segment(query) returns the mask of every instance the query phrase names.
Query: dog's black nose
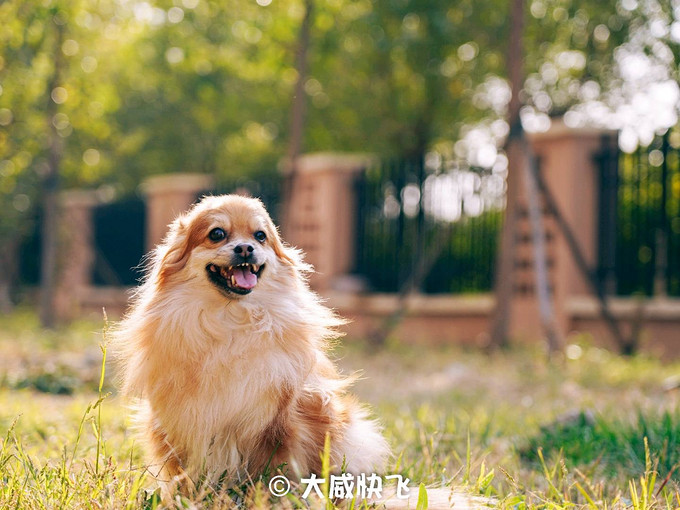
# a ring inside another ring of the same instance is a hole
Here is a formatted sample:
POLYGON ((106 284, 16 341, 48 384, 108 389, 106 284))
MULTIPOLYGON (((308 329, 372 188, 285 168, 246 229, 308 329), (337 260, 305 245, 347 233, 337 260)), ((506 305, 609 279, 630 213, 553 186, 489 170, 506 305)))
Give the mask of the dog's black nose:
POLYGON ((254 247, 252 245, 248 244, 239 244, 234 248, 234 252, 239 255, 240 255, 245 258, 249 257, 253 252, 254 251, 254 247))

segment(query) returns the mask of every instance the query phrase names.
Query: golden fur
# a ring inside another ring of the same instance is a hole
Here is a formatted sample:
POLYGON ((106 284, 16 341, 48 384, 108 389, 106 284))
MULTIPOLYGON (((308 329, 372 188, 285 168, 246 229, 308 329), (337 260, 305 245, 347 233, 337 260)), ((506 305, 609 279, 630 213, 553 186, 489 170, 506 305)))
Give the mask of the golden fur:
POLYGON ((303 475, 320 470, 320 457, 326 433, 331 434, 331 463, 354 473, 379 471, 389 451, 376 423, 368 419, 366 411, 345 391, 349 380, 340 375, 326 353, 328 341, 339 336, 336 328, 342 323, 307 286, 304 274, 310 269, 301 261, 300 252, 282 243, 276 228, 259 200, 234 195, 207 197, 172 223, 167 237, 151 256, 148 276, 134 297, 131 309, 114 333, 114 343, 121 366, 123 392, 138 399, 137 417, 146 439, 151 471, 162 481, 191 481, 203 476, 214 482, 223 477, 231 483, 257 478, 267 466, 274 468, 286 462, 290 474, 303 475), (237 246, 252 246, 253 255, 264 268, 250 294, 241 296, 218 287, 209 278, 209 268, 228 266, 237 246), (209 236, 217 226, 226 232, 227 238, 216 243, 209 236), (267 237, 263 242, 253 240, 254 233, 262 230, 267 237))

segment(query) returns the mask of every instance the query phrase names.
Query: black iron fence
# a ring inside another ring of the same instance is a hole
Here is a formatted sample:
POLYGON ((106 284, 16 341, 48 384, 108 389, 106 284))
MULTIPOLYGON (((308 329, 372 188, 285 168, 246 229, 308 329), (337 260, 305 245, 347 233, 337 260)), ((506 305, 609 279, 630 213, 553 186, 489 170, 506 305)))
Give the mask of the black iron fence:
POLYGON ((92 275, 92 281, 95 285, 132 286, 137 285, 143 276, 143 269, 141 264, 145 251, 145 241, 146 212, 145 203, 140 197, 132 195, 109 203, 101 204, 95 207, 93 213, 94 261, 92 275))
POLYGON ((41 257, 42 253, 41 236, 42 221, 43 215, 41 207, 37 207, 30 215, 29 223, 30 227, 26 236, 23 240, 19 247, 18 268, 18 283, 22 285, 37 286, 41 280, 41 257))
MULTIPOLYGON (((93 242, 94 261, 91 273, 91 281, 96 286, 133 286, 138 284, 142 277, 144 271, 142 263, 146 248, 146 202, 138 195, 128 195, 96 206, 93 211, 93 242)), ((196 198, 197 202, 204 194, 240 193, 258 197, 263 201, 274 218, 279 216, 281 179, 277 174, 269 174, 255 178, 236 178, 224 181, 215 188, 199 193, 196 198)), ((42 218, 39 209, 32 219, 32 229, 20 247, 19 282, 24 285, 38 285, 40 281, 40 231, 42 218)))
MULTIPOLYGON (((96 286, 117 285, 131 286, 136 285, 142 276, 142 269, 140 265, 145 250, 145 205, 142 199, 136 196, 126 196, 112 202, 97 205, 92 212, 94 242, 92 247, 94 258, 91 274, 91 282, 96 286)), ((23 285, 39 285, 41 278, 40 271, 42 214, 39 208, 35 213, 32 224, 33 228, 20 247, 19 282, 23 285)))
POLYGON ((425 293, 438 293, 487 291, 492 288, 497 239, 502 220, 505 186, 504 177, 487 169, 472 168, 455 161, 448 161, 436 154, 430 154, 425 160, 409 161, 386 161, 369 168, 357 181, 358 212, 356 273, 367 281, 371 291, 396 292, 411 284, 425 293))
POLYGON ((658 137, 647 147, 642 147, 630 154, 619 153, 616 147, 609 147, 600 155, 601 178, 599 252, 601 282, 608 292, 622 295, 669 296, 680 296, 680 132, 670 131, 663 136, 658 137))
MULTIPOLYGON (((96 285, 136 285, 143 275, 142 259, 145 252, 145 244, 146 208, 144 200, 136 196, 120 198, 113 202, 97 206, 94 211, 94 233, 95 259, 92 282, 96 285)), ((229 193, 240 193, 260 198, 275 218, 279 210, 280 182, 278 175, 266 175, 255 178, 236 178, 224 181, 214 188, 197 193, 196 202, 206 194, 215 195, 229 193)))
MULTIPOLYGON (((458 293, 488 291, 492 288, 498 236, 501 227, 505 200, 505 175, 430 154, 422 161, 384 161, 369 167, 356 181, 357 206, 355 273, 367 280, 369 291, 398 292, 410 284, 427 293, 458 293)), ((599 278, 608 293, 622 295, 661 295, 680 296, 680 132, 672 131, 631 154, 620 153, 615 144, 605 148, 600 155, 599 278)), ((140 277, 138 266, 144 252, 145 207, 141 199, 133 197, 97 207, 94 212, 95 258, 93 282, 99 285, 134 285, 140 277)), ((261 198, 274 218, 280 217, 282 182, 278 175, 267 175, 254 178, 232 179, 207 192, 213 194, 238 192, 261 198)), ((22 246, 21 279, 23 283, 37 283, 39 278, 39 254, 38 219, 35 233, 22 246)))

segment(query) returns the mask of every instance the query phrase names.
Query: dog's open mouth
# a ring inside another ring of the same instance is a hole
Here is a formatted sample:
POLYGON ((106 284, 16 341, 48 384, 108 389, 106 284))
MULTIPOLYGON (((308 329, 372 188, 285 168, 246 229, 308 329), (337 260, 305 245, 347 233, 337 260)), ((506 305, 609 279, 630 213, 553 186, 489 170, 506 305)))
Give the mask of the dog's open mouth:
POLYGON ((233 293, 244 295, 249 294, 257 284, 260 276, 264 268, 264 264, 260 265, 244 263, 236 266, 221 266, 210 263, 206 268, 209 279, 220 288, 233 293))

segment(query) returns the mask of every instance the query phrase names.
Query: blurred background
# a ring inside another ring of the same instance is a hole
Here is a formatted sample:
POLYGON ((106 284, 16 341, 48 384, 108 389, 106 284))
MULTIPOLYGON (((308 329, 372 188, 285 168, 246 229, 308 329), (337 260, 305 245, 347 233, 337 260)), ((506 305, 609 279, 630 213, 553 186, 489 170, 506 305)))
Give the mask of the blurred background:
MULTIPOLYGON (((115 367, 106 360, 108 320, 120 317, 143 273, 140 261, 164 237, 168 223, 207 193, 240 193, 261 197, 288 243, 300 247, 317 270, 309 284, 350 322, 334 353, 343 371, 366 370, 352 390, 372 406, 396 455, 390 468, 417 483, 440 484, 498 500, 498 508, 675 508, 680 500, 680 151, 679 107, 680 0, 0 0, 0 477, 0 508, 66 507, 156 508, 158 501, 122 398, 112 397, 115 367)), ((199 508, 216 502, 209 491, 199 508)))
POLYGON ((629 353, 642 346, 665 355, 676 353, 680 338, 680 135, 676 129, 679 104, 680 3, 674 1, 531 0, 511 12, 511 2, 491 0, 445 2, 437 0, 254 0, 250 1, 6 0, 0 8, 0 309, 7 314, 18 304, 38 308, 44 327, 107 309, 113 317, 124 312, 129 289, 141 278, 140 259, 163 237, 168 221, 206 193, 238 192, 262 197, 289 242, 302 248, 318 271, 311 282, 340 312, 354 319, 349 332, 382 344, 390 335, 418 343, 455 342, 478 345, 547 340, 552 349, 574 332, 586 332, 598 343, 629 353), (521 151, 511 155, 513 116, 521 118, 521 151))

